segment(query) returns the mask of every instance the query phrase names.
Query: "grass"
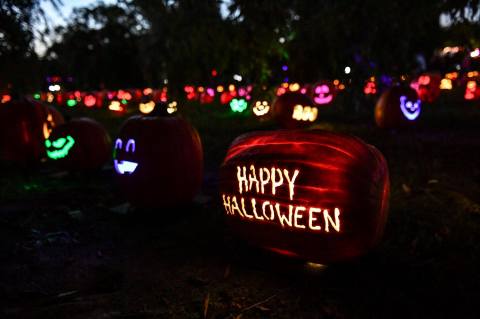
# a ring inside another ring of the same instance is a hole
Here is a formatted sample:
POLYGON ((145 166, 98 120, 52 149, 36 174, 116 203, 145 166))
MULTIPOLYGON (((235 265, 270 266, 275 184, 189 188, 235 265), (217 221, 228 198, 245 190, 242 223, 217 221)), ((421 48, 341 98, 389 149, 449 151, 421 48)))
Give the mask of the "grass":
MULTIPOLYGON (((451 98, 443 97, 437 104, 424 106, 421 123, 411 130, 385 131, 374 127, 371 102, 364 101, 358 113, 347 113, 353 106, 339 96, 334 106, 320 111, 319 128, 353 134, 378 147, 389 162, 392 186, 389 217, 383 241, 372 253, 354 261, 322 268, 272 255, 238 241, 225 229, 216 186, 217 170, 231 141, 240 134, 253 130, 276 129, 270 121, 260 122, 250 114, 232 114, 226 106, 182 103, 181 113, 191 121, 201 134, 205 156, 205 177, 201 194, 189 205, 175 209, 143 211, 127 206, 113 183, 111 165, 98 172, 87 174, 60 172, 49 162, 29 172, 4 163, 0 184, 0 292, 1 318, 304 318, 360 318, 451 317, 474 318, 478 316, 480 253, 480 133, 480 105, 461 103, 455 95, 451 98)), ((109 112, 74 109, 65 111, 66 116, 92 116, 105 125, 114 137, 126 116, 112 116, 109 112)))

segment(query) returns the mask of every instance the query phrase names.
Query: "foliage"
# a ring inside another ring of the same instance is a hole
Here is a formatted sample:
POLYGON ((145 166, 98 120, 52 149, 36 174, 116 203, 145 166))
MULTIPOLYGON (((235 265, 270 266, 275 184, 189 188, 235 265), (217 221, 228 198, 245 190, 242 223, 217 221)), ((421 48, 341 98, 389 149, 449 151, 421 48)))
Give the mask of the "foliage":
MULTIPOLYGON (((172 91, 179 91, 185 83, 208 84, 231 82, 233 74, 241 74, 244 81, 270 85, 282 81, 285 76, 294 81, 312 82, 325 77, 341 77, 345 66, 352 66, 351 84, 359 83, 372 74, 391 73, 400 75, 420 68, 416 61, 420 55, 428 61, 434 49, 446 43, 474 46, 479 44, 479 16, 480 0, 444 1, 397 1, 367 0, 361 1, 331 0, 320 1, 308 0, 265 0, 261 1, 227 0, 118 0, 116 5, 107 5, 101 2, 88 7, 75 10, 68 25, 55 30, 57 40, 49 49, 43 60, 45 73, 75 76, 77 86, 85 88, 132 86, 161 86, 167 78, 172 91), (450 26, 446 28, 439 24, 440 14, 450 18, 450 26), (290 66, 288 72, 280 71, 283 64, 290 66), (218 72, 215 77, 210 72, 214 69, 218 72)), ((2 2, 2 19, 1 36, 9 40, 0 44, 3 67, 13 64, 3 62, 33 56, 33 22, 41 16, 40 0, 10 0, 2 2)), ((11 77, 18 73, 10 69, 4 73, 11 77)))

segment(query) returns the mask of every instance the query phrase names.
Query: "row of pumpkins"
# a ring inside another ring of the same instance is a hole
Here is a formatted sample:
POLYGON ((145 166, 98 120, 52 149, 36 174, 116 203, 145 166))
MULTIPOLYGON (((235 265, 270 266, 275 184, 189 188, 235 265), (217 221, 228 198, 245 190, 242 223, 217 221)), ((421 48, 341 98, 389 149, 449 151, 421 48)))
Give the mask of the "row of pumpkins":
MULTIPOLYGON (((388 211, 389 181, 387 162, 379 151, 356 137, 317 130, 288 130, 254 132, 240 136, 231 144, 220 170, 219 186, 220 198, 227 223, 235 234, 249 242, 274 252, 318 263, 329 263, 346 260, 363 255, 377 244, 383 232, 388 211)), ((173 206, 191 201, 201 186, 203 171, 203 152, 200 138, 196 130, 180 116, 135 115, 126 120, 113 143, 113 163, 116 179, 125 197, 132 203, 139 206, 173 206)), ((0 159, 20 162, 41 160, 45 155, 60 166, 70 170, 98 169, 111 159, 111 140, 106 130, 97 122, 88 118, 77 118, 65 123, 61 114, 52 107, 32 101, 12 101, 0 106, 0 159)), ((376 115, 384 124, 409 122, 419 106, 416 92, 408 88, 395 87, 385 93, 377 106, 376 115)), ((306 109, 313 113, 310 99, 303 94, 290 92, 278 97, 272 107, 276 118, 285 128, 299 128, 298 123, 310 122, 306 109)))

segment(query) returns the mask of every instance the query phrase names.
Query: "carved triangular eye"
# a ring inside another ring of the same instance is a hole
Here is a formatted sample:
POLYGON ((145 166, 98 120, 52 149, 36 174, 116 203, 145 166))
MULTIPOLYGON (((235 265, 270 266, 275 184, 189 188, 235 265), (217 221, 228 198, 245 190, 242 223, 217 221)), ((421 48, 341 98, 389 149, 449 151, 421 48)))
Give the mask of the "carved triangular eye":
POLYGON ((115 142, 115 149, 122 149, 122 140, 119 138, 117 138, 115 142))
POLYGON ((135 140, 131 139, 129 139, 126 145, 126 152, 129 152, 130 148, 132 153, 135 152, 135 140))

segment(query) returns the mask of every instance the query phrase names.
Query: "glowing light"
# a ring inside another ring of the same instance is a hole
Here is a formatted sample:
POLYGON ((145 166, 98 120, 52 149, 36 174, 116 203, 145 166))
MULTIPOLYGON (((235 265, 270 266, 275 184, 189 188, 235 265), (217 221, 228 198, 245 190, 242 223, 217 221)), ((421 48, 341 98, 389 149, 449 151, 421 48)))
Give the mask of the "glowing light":
POLYGON ((212 88, 207 88, 206 91, 207 95, 211 96, 212 98, 215 94, 215 90, 212 88))
POLYGON ((298 104, 294 106, 294 107, 292 115, 292 119, 294 119, 300 121, 308 121, 312 122, 316 120, 318 115, 318 109, 315 107, 307 106, 303 106, 299 104, 298 104))
POLYGON ((441 53, 443 55, 452 55, 458 53, 461 49, 462 48, 457 46, 453 47, 447 46, 448 47, 444 47, 441 53))
POLYGON ((77 101, 74 99, 68 99, 66 103, 68 105, 66 106, 73 107, 77 105, 77 101))
POLYGON ((464 96, 465 100, 473 100, 476 98, 477 92, 477 82, 472 80, 471 80, 467 82, 464 96))
POLYGON ((440 89, 445 90, 451 90, 453 88, 452 81, 452 80, 447 78, 443 78, 440 83, 440 89))
POLYGON ((239 99, 233 98, 230 103, 230 107, 233 112, 242 112, 246 110, 248 106, 248 104, 246 100, 244 99, 239 99))
MULTIPOLYGON (((119 174, 123 175, 124 174, 132 174, 136 169, 138 165, 138 163, 130 161, 124 160, 120 160, 114 159, 114 165, 115 171, 119 174)), ((127 142, 125 149, 125 152, 128 153, 130 152, 133 153, 135 152, 135 140, 130 138, 127 142)), ((115 158, 117 155, 117 150, 122 149, 123 143, 121 139, 117 138, 115 142, 114 155, 115 158)))
POLYGON ((64 138, 62 137, 52 142, 48 139, 45 142, 47 156, 52 159, 55 160, 59 159, 64 158, 69 154, 69 152, 74 145, 75 141, 72 136, 69 135, 64 138), (52 145, 56 149, 52 150, 51 149, 52 145))
POLYGON ((287 89, 289 88, 289 83, 285 82, 281 84, 281 87, 287 89))
POLYGON ((344 90, 345 89, 345 85, 343 84, 341 84, 338 86, 339 90, 344 90))
POLYGON ((300 85, 297 83, 293 83, 289 85, 289 90, 293 92, 298 91, 300 89, 300 85))
POLYGON ((149 95, 153 93, 153 90, 150 88, 145 88, 143 91, 143 95, 149 95))
POLYGON ((285 37, 281 37, 278 39, 279 43, 284 44, 286 40, 285 41, 285 37))
POLYGON ((132 94, 127 91, 119 90, 117 94, 117 97, 120 99, 128 101, 132 99, 132 94))
POLYGON ((96 97, 93 95, 89 95, 91 94, 84 96, 84 105, 87 107, 93 107, 96 103, 96 97))
POLYGON ((217 71, 214 69, 212 69, 211 73, 212 77, 216 77, 217 75, 217 71))
POLYGON ((224 87, 220 85, 216 87, 216 89, 218 93, 222 93, 224 91, 224 87))
POLYGON ((282 87, 279 87, 276 92, 276 95, 279 96, 280 96, 286 93, 286 89, 282 87))
POLYGON ((222 194, 223 206, 227 215, 233 215, 238 214, 239 217, 252 221, 258 220, 263 222, 276 223, 283 228, 289 228, 306 229, 317 232, 322 231, 327 233, 331 231, 340 232, 341 228, 341 222, 340 218, 341 212, 339 208, 325 209, 314 207, 299 206, 290 204, 278 203, 274 201, 275 197, 278 192, 277 189, 283 187, 288 192, 290 201, 294 198, 295 181, 300 174, 300 170, 295 169, 293 174, 287 169, 283 169, 276 167, 261 167, 257 169, 254 165, 250 165, 247 175, 247 166, 237 166, 237 170, 238 192, 243 196, 222 194), (254 198, 243 197, 249 192, 259 194, 272 193, 268 200, 260 200, 258 201, 254 198), (323 221, 324 225, 318 225, 323 221), (332 217, 330 211, 334 216, 332 217))
POLYGON ((367 82, 364 88, 364 94, 367 95, 373 95, 377 93, 376 87, 376 83, 373 81, 371 80, 367 82))
POLYGON ((238 74, 234 74, 236 75, 233 75, 233 79, 239 82, 241 82, 243 78, 242 77, 242 76, 238 74))
POLYGON ((270 109, 270 107, 267 101, 257 101, 254 106, 253 109, 253 113, 257 116, 262 116, 268 113, 270 109))
POLYGON ((287 65, 283 65, 282 68, 283 71, 287 71, 288 70, 288 66, 287 65))
POLYGON ((126 161, 126 160, 119 161, 115 159, 114 162, 114 166, 117 173, 122 175, 125 174, 132 174, 136 169, 138 165, 138 163, 130 161, 126 161))
POLYGON ((231 84, 228 86, 228 90, 231 92, 235 91, 235 85, 231 84))
POLYGON ((470 78, 478 77, 479 76, 479 72, 477 71, 471 71, 467 73, 467 77, 470 78))
POLYGON ((112 102, 108 105, 108 109, 112 111, 119 112, 123 112, 124 110, 124 108, 119 101, 113 100, 115 101, 110 101, 112 102))
POLYGON ((454 80, 458 78, 458 72, 451 72, 446 74, 445 73, 445 77, 448 79, 454 80))
POLYGON ((55 123, 53 122, 53 118, 52 114, 48 113, 46 121, 43 124, 43 134, 45 139, 48 139, 51 133, 52 129, 51 127, 55 126, 55 123))
POLYGON ((421 104, 420 100, 415 101, 417 102, 408 101, 406 96, 401 95, 403 96, 400 96, 400 108, 403 114, 407 119, 411 121, 415 120, 419 116, 421 109, 420 104, 421 106, 421 104))
POLYGON ((145 103, 139 103, 139 108, 140 112, 144 114, 148 114, 152 112, 154 110, 155 106, 155 102, 153 101, 149 101, 145 103))
POLYGON ((335 86, 338 86, 340 83, 341 82, 337 79, 336 78, 333 82, 334 87, 335 86))
POLYGON ((420 85, 428 85, 431 81, 431 80, 430 76, 426 75, 421 75, 418 79, 419 86, 420 85))
POLYGON ((7 94, 6 94, 2 96, 1 101, 2 104, 6 103, 10 101, 11 101, 11 96, 7 94))
POLYGON ((345 74, 350 74, 351 72, 351 68, 348 66, 346 66, 344 70, 345 74))
POLYGON ((197 89, 198 92, 203 93, 205 90, 205 88, 201 86, 200 85, 197 89))
POLYGON ((33 96, 34 99, 36 100, 40 100, 41 96, 41 94, 37 93, 36 92, 33 96))
POLYGON ((60 85, 56 84, 52 85, 48 85, 50 86, 48 88, 50 92, 57 92, 61 90, 61 89, 60 85))
POLYGON ((316 104, 323 105, 330 103, 333 99, 333 96, 328 85, 324 84, 320 85, 317 85, 314 90, 315 96, 314 94, 313 99, 316 104))
POLYGON ((167 111, 168 114, 171 114, 177 111, 177 103, 176 101, 172 101, 172 102, 168 104, 167 111))
POLYGON ((306 265, 306 267, 317 271, 321 270, 325 270, 327 267, 327 265, 316 263, 311 262, 307 262, 306 265))
POLYGON ((476 58, 480 57, 480 48, 476 48, 476 49, 470 52, 470 57, 472 58, 476 58))

